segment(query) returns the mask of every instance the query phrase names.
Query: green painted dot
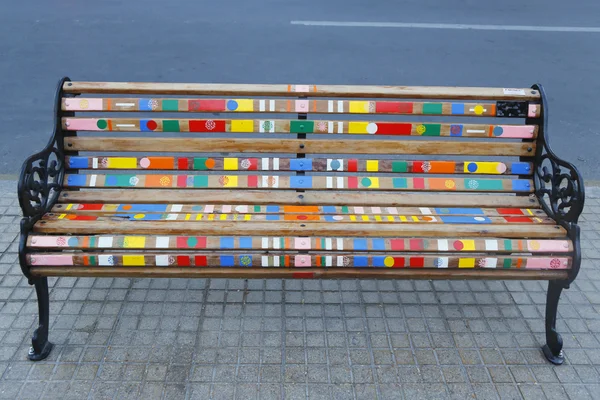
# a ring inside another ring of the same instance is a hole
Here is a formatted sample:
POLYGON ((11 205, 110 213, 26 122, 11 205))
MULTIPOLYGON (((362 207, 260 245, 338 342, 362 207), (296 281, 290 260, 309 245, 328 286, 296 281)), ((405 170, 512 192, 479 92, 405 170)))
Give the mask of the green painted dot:
POLYGON ((101 119, 97 121, 97 127, 100 129, 105 129, 108 125, 106 120, 101 119))
POLYGON ((187 244, 189 248, 193 248, 197 246, 198 241, 196 237, 189 237, 187 241, 187 244))
POLYGON ((362 186, 367 187, 369 187, 371 184, 371 180, 368 178, 366 177, 361 180, 361 182, 362 186))

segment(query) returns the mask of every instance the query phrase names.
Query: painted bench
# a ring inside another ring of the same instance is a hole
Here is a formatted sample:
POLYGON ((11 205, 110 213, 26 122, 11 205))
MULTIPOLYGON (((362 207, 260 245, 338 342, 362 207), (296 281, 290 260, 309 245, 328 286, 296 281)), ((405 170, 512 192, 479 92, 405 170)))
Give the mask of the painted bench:
POLYGON ((20 262, 24 274, 37 290, 40 324, 33 336, 29 359, 45 359, 53 345, 48 341, 49 305, 47 277, 138 277, 470 279, 548 280, 545 356, 553 363, 562 363, 562 340, 555 328, 558 300, 562 289, 575 279, 580 265, 579 230, 577 223, 584 201, 583 182, 575 167, 552 154, 547 141, 547 106, 542 87, 506 88, 128 83, 72 82, 66 78, 60 81, 56 97, 54 134, 46 148, 26 160, 19 181, 19 197, 24 216, 21 225, 20 262))

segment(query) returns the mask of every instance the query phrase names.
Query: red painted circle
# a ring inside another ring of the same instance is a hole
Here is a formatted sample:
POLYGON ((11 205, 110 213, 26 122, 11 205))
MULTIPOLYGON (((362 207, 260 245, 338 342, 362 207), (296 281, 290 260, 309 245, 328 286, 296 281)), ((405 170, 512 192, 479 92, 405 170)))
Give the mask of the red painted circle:
POLYGON ((305 215, 298 215, 297 218, 299 220, 306 220, 307 218, 307 216, 305 215))
POLYGON ((453 247, 457 250, 461 251, 464 247, 463 243, 460 241, 456 241, 453 243, 453 247))
POLYGON ((156 129, 157 127, 157 123, 155 121, 151 120, 149 120, 146 124, 148 129, 152 130, 152 131, 156 129))

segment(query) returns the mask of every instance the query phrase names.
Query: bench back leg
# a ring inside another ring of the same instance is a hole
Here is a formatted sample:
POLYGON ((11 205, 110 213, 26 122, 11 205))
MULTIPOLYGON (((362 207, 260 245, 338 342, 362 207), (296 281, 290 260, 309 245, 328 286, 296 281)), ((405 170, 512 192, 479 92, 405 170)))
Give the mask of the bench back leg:
POLYGON ((554 364, 559 365, 564 362, 564 358, 562 350, 563 344, 562 337, 556 330, 557 309, 560 296, 565 284, 563 281, 550 280, 548 285, 546 309, 545 314, 546 343, 542 348, 544 354, 547 359, 554 364))
POLYGON ((34 281, 38 302, 39 322, 39 326, 34 332, 32 339, 32 345, 28 354, 28 358, 33 361, 39 361, 47 358, 54 345, 48 341, 49 319, 49 298, 48 281, 46 277, 42 278, 39 278, 34 281))

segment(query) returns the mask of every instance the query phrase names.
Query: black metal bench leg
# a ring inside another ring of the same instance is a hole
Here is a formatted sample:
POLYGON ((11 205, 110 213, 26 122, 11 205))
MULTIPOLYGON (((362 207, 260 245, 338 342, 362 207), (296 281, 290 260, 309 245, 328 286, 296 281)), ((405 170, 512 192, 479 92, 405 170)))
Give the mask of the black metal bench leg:
POLYGON ((49 321, 49 298, 48 281, 46 277, 37 279, 34 283, 38 300, 39 320, 39 326, 34 332, 32 339, 32 346, 29 351, 28 358, 33 361, 39 361, 47 358, 53 347, 53 344, 48 341, 49 321))
POLYGON ((558 304, 560 295, 564 287, 564 282, 551 280, 548 285, 546 309, 545 314, 546 344, 542 348, 545 357, 552 363, 556 365, 560 365, 564 362, 564 358, 562 350, 563 344, 562 337, 556 330, 556 321, 558 304))

